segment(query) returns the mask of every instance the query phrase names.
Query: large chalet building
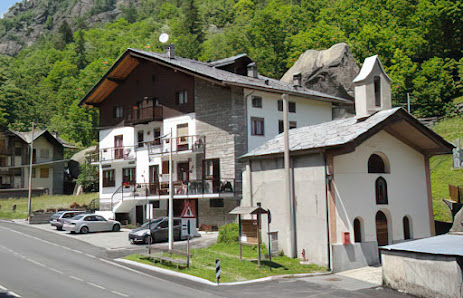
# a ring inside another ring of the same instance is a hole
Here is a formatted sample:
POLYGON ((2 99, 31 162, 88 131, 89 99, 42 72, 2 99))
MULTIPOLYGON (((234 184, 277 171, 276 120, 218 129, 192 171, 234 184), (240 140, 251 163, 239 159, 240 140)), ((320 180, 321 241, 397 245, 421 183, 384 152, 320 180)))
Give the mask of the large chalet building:
POLYGON ((289 101, 289 118, 291 127, 306 126, 333 120, 333 107, 353 106, 353 102, 300 87, 300 74, 295 74, 295 83, 291 85, 259 75, 256 64, 245 54, 207 63, 183 58, 175 55, 173 46, 165 53, 158 53, 128 49, 83 99, 80 104, 98 108, 100 113, 99 152, 91 160, 100 167, 100 210, 108 212, 107 216, 126 222, 142 224, 149 216, 167 216, 169 189, 169 156, 172 152, 173 165, 174 216, 180 216, 188 204, 199 224, 217 227, 235 218, 227 213, 239 204, 242 194, 242 165, 237 161, 239 157, 256 148, 283 131, 283 117, 281 95, 287 93, 289 101))

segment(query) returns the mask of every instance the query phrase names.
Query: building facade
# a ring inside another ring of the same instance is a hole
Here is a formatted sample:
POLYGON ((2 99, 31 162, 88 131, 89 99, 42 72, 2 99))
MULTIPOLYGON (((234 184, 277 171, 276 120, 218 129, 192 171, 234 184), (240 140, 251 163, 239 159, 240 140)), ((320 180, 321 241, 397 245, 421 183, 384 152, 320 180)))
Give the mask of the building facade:
POLYGON ((167 212, 167 200, 169 196, 169 159, 172 158, 172 167, 174 206, 174 216, 179 216, 187 204, 194 211, 199 226, 217 227, 235 218, 227 213, 239 204, 242 193, 241 165, 237 161, 238 157, 278 134, 283 117, 280 108, 280 95, 288 92, 292 107, 291 120, 294 127, 313 124, 332 120, 332 105, 353 105, 349 101, 313 91, 297 86, 292 86, 258 75, 255 63, 245 54, 217 61, 206 63, 178 57, 171 50, 164 54, 128 49, 80 103, 97 107, 100 111, 100 126, 105 127, 99 131, 99 152, 92 161, 100 167, 100 209, 106 210, 108 216, 124 221, 141 224, 150 216, 165 216, 167 212))
MULTIPOLYGON (((378 247, 411 239, 428 237, 435 234, 431 192, 429 158, 436 154, 451 154, 453 146, 422 124, 403 109, 391 107, 390 82, 377 57, 373 56, 366 60, 356 80, 356 110, 358 115, 352 118, 338 120, 290 130, 290 185, 286 185, 283 152, 283 135, 278 136, 245 155, 241 160, 245 165, 242 206, 255 206, 258 202, 272 213, 271 232, 278 232, 278 245, 287 255, 300 258, 304 255, 312 262, 340 271, 379 263, 378 247), (289 193, 294 199, 294 213, 291 213, 289 193), (295 218, 293 225, 291 218, 295 218)), ((267 232, 265 224, 262 232, 267 232)))

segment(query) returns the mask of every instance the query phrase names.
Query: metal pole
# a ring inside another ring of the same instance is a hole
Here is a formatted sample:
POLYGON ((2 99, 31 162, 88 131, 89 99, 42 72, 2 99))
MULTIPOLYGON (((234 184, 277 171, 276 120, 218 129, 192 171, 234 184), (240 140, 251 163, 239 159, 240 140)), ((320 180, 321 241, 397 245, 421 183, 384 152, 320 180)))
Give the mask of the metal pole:
POLYGON ((260 227, 260 223, 261 215, 260 212, 257 216, 257 229, 258 247, 258 266, 260 269, 261 265, 261 244, 260 227))
POLYGON ((242 231, 241 218, 241 214, 238 215, 239 225, 239 236, 240 252, 240 261, 242 261, 242 231))
POLYGON ((289 126, 288 111, 289 107, 287 94, 283 94, 282 97, 283 103, 284 125, 284 155, 285 177, 286 192, 287 194, 289 203, 290 219, 289 229, 290 231, 290 257, 295 258, 297 257, 296 238, 295 223, 295 219, 294 198, 292 194, 292 187, 290 169, 290 161, 289 138, 289 126))
POLYGON ((173 184, 172 167, 173 169, 172 163, 172 159, 173 143, 174 139, 172 135, 172 129, 171 127, 170 134, 170 144, 169 165, 169 212, 168 217, 169 215, 168 228, 168 234, 169 232, 168 238, 169 242, 168 247, 169 251, 172 251, 173 247, 173 184))
POLYGON ((32 123, 32 134, 30 148, 30 159, 29 174, 28 193, 28 222, 30 225, 31 218, 31 214, 32 204, 31 200, 32 194, 32 179, 33 159, 33 143, 34 137, 35 123, 32 123))
POLYGON ((407 93, 407 110, 409 114, 410 112, 410 95, 411 94, 407 93))

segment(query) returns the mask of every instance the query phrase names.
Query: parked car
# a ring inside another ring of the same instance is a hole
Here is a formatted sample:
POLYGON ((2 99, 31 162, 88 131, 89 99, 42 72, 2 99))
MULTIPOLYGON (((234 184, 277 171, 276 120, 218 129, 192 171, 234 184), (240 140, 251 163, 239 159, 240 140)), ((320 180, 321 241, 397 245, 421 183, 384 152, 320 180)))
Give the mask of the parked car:
POLYGON ((86 212, 84 211, 60 211, 51 216, 50 221, 51 226, 53 226, 57 228, 57 230, 62 230, 63 225, 66 219, 69 219, 79 214, 84 213, 86 212))
MULTIPOLYGON (((150 234, 149 222, 145 223, 141 227, 134 229, 129 233, 128 238, 132 244, 137 243, 149 243, 149 237, 151 233, 152 243, 164 241, 168 241, 168 217, 160 217, 151 221, 151 232, 150 234)), ((174 218, 174 224, 173 228, 174 240, 181 240, 181 218, 174 218)))
POLYGON ((63 225, 63 230, 69 231, 72 233, 80 233, 85 234, 89 232, 93 232, 110 231, 116 232, 120 230, 121 226, 120 222, 112 220, 108 220, 103 217, 99 215, 93 214, 80 214, 70 219, 65 221, 63 225))

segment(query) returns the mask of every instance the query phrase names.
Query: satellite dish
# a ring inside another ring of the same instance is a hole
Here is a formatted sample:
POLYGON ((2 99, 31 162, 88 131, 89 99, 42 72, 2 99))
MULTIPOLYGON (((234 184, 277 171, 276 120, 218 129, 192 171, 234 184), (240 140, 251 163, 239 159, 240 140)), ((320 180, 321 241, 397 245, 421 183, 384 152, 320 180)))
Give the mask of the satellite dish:
POLYGON ((162 33, 159 38, 159 41, 162 43, 166 43, 169 39, 169 35, 166 33, 162 33))

